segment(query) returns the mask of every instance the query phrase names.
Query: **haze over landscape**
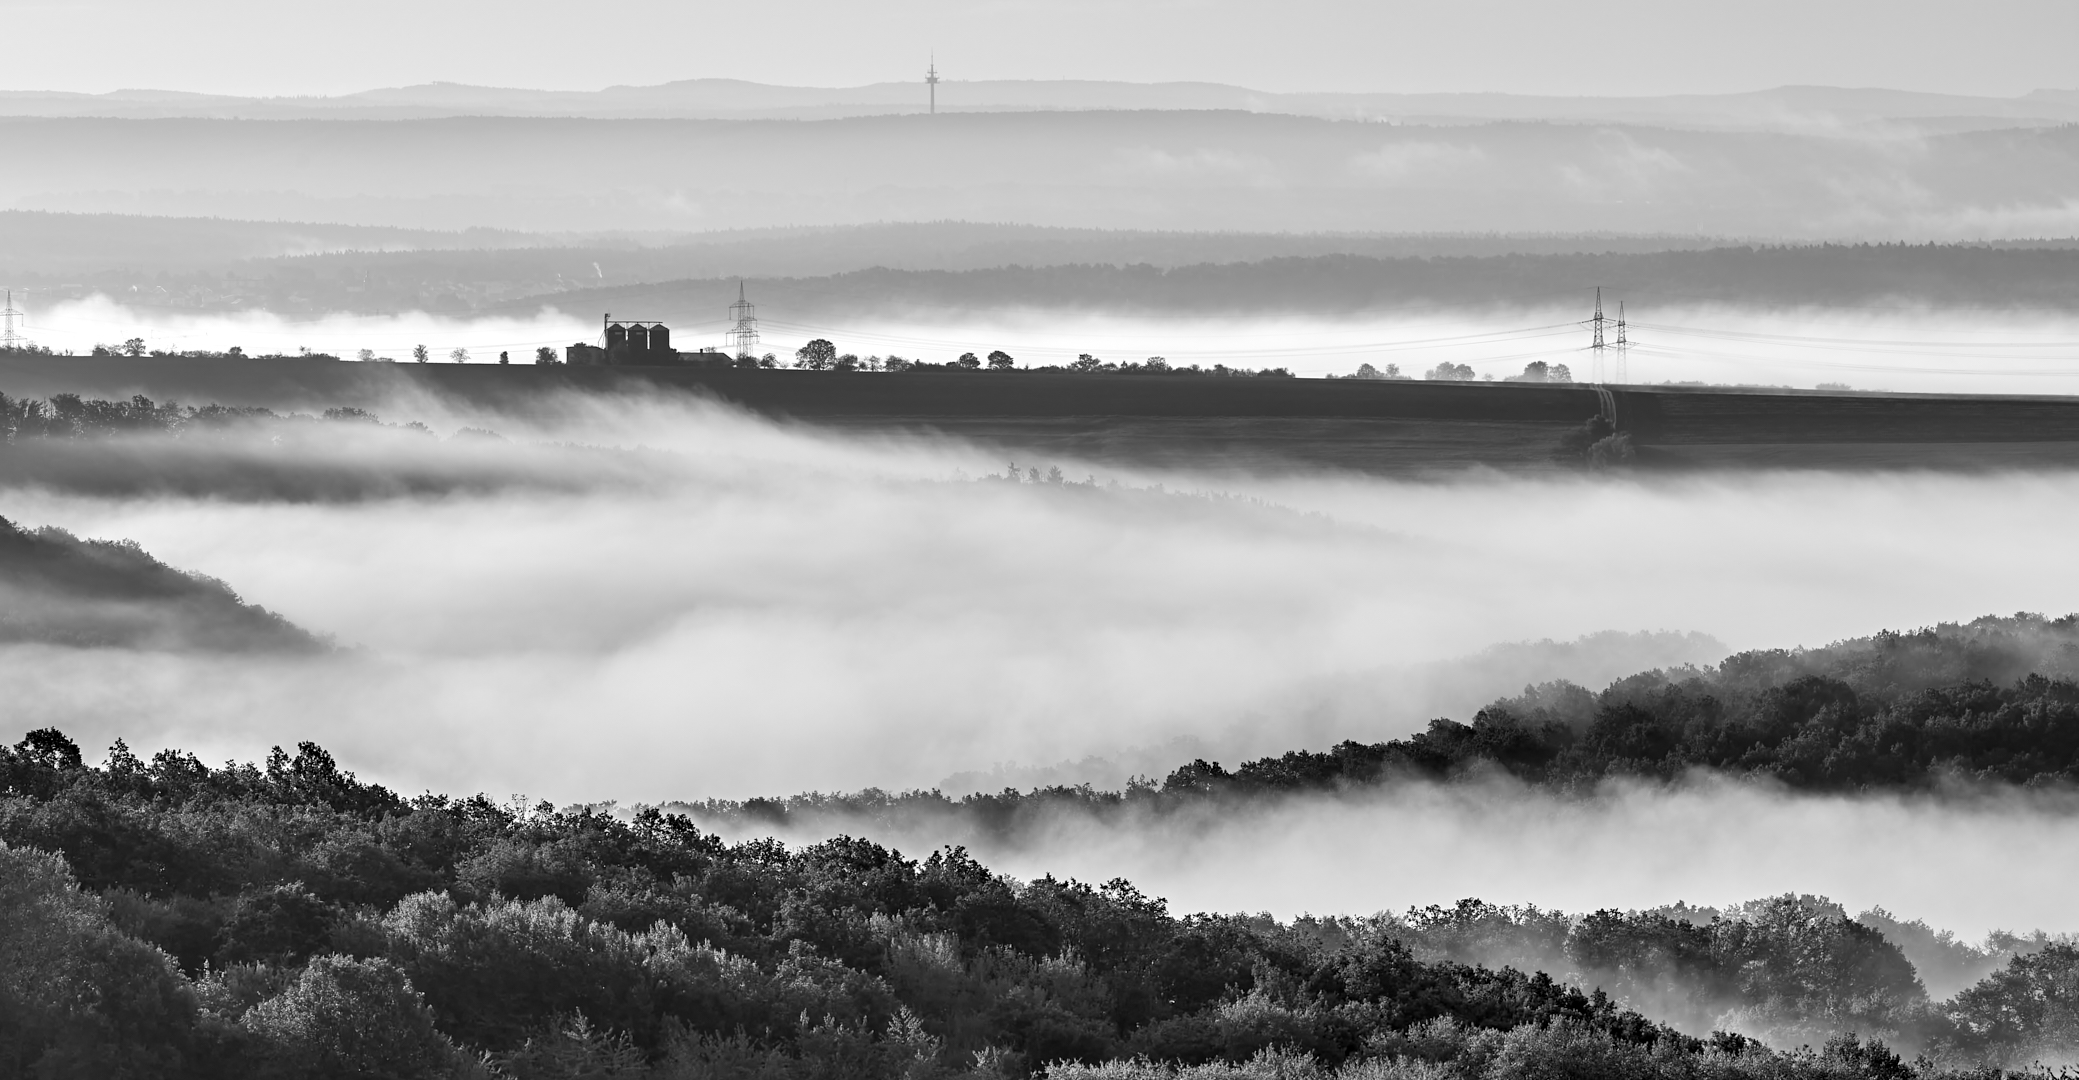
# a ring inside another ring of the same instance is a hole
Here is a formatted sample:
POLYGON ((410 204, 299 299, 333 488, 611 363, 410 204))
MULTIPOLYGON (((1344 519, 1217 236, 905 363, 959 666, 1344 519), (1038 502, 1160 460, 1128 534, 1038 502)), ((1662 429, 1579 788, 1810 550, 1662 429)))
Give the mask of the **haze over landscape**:
POLYGON ((14 731, 0 741, 0 1076, 1194 1080, 1575 1077, 2051 1080, 2079 1062, 2079 570, 2067 555, 2079 503, 2079 14, 2050 0, 1645 5, 1574 12, 1516 0, 1437 6, 1201 0, 1159 4, 600 5, 88 3, 7 8, 14 42, 97 40, 97 51, 16 47, 0 95, 0 674, 14 731))

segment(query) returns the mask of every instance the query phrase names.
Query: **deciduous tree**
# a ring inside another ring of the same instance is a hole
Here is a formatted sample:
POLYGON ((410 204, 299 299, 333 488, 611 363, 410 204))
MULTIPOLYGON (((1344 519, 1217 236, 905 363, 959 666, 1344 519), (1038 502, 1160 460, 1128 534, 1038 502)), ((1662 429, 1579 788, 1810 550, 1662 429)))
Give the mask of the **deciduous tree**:
POLYGON ((796 352, 796 367, 811 370, 827 370, 834 364, 838 355, 836 347, 829 340, 818 338, 808 342, 796 352))

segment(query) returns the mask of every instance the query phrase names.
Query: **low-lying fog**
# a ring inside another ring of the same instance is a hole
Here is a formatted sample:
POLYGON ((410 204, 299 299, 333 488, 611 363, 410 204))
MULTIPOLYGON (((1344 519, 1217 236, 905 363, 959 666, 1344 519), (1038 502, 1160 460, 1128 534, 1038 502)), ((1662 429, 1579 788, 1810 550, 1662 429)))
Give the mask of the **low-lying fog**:
MULTIPOLYGON (((1037 834, 1002 840, 943 821, 940 827, 850 829, 917 855, 958 842, 991 867, 1027 879, 1046 874, 1097 882, 1123 876, 1182 911, 1267 911, 1277 915, 1395 911, 1468 897, 1575 912, 1732 902, 1746 897, 1797 892, 1828 896, 1855 912, 1878 906, 1976 941, 1991 929, 2068 931, 2079 927, 2069 904, 2079 862, 2078 808, 2069 797, 1962 791, 1942 798, 1792 794, 1770 786, 1701 778, 1672 788, 1626 781, 1607 784, 1594 800, 1557 796, 1502 779, 1463 785, 1407 784, 1348 797, 1313 797, 1223 811, 1204 808, 1122 824, 1064 810, 1037 834)), ((842 830, 833 828, 777 834, 791 841, 814 841, 842 830)))
MULTIPOLYGON (((1576 303, 1494 311, 1376 312, 1335 317, 1249 314, 1226 318, 1161 314, 1092 317, 1052 311, 916 312, 833 325, 767 308, 761 347, 787 362, 805 341, 819 336, 860 357, 890 355, 943 363, 965 352, 1008 351, 1023 366, 1070 363, 1082 352, 1123 363, 1160 355, 1174 364, 1283 367, 1303 376, 1350 373, 1365 363, 1417 377, 1444 362, 1469 365, 1480 376, 1506 377, 1534 360, 1568 364, 1578 380, 1593 376, 1585 321, 1593 309, 1593 294, 1585 290, 1576 303)), ((2079 394, 2079 316, 2044 311, 1769 309, 1701 307, 1645 295, 1628 298, 1630 382, 1694 382, 1796 386, 1842 384, 1863 390, 2079 394)), ((352 359, 366 349, 380 359, 408 361, 419 344, 439 363, 461 348, 472 363, 494 363, 503 351, 516 363, 532 363, 535 349, 597 339, 597 315, 545 308, 528 318, 458 319, 416 313, 289 320, 261 310, 235 315, 184 316, 96 298, 29 311, 29 336, 58 351, 82 353, 139 336, 150 349, 296 354, 302 348, 352 359)), ((719 309, 711 322, 673 327, 679 349, 719 348, 728 325, 719 309)), ((1615 319, 1619 295, 1605 297, 1605 314, 1615 319)))
MULTIPOLYGON (((958 443, 818 434, 703 405, 585 400, 536 426, 400 403, 385 418, 495 427, 512 442, 394 434, 420 450, 378 452, 364 439, 224 442, 221 457, 384 470, 416 454, 420 496, 228 485, 225 496, 111 496, 88 484, 0 491, 0 516, 135 541, 172 565, 224 578, 250 599, 358 649, 338 657, 269 660, 23 646, 0 649, 13 726, 58 725, 95 752, 119 735, 141 752, 176 745, 219 760, 309 738, 350 768, 403 789, 628 802, 933 785, 952 775, 1104 758, 1167 767, 1185 753, 1223 759, 1398 735, 1540 679, 1568 676, 1596 688, 1627 670, 2014 610, 2079 610, 2079 474, 1841 476, 1815 472, 1684 479, 1520 479, 1482 472, 1412 483, 1340 475, 1211 481, 1037 460, 1016 463, 1098 485, 990 481, 1007 463, 958 443), (1573 639, 1609 630, 1711 634, 1597 639, 1572 649, 1480 652, 1496 643, 1573 639), (488 466, 513 454, 558 475, 549 485, 521 482, 488 466), (551 439, 649 450, 622 455, 539 444, 551 439)), ((2004 803, 1965 812, 1879 799, 1829 803, 1818 812, 1753 789, 1704 789, 1561 810, 1531 798, 1424 792, 1185 830, 1079 837, 1008 858, 1007 870, 1135 877, 1186 907, 1357 910, 1477 894, 1567 906, 1729 899, 1793 887, 1945 918, 1952 927, 2059 925, 2041 906, 2068 890, 2070 832, 2004 803)))

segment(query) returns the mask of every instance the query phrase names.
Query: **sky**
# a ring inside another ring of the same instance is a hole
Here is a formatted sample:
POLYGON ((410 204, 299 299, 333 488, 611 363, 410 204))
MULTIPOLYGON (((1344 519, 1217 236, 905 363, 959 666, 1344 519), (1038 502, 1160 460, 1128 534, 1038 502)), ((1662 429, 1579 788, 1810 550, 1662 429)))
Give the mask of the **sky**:
POLYGON ((707 0, 598 0, 582 5, 544 0, 186 0, 0 0, 11 46, 0 89, 101 92, 132 87, 258 95, 332 94, 437 80, 542 89, 585 89, 720 76, 789 85, 839 86, 919 78, 932 52, 948 79, 1097 79, 1224 82, 1273 91, 1485 91, 1550 94, 1717 93, 1810 83, 2009 96, 2041 87, 2079 88, 2069 44, 2079 38, 2079 5, 2065 0, 1616 0, 1582 7, 1539 0, 1388 0, 878 0, 788 0, 726 5, 707 0), (91 50, 59 46, 92 39, 91 50))

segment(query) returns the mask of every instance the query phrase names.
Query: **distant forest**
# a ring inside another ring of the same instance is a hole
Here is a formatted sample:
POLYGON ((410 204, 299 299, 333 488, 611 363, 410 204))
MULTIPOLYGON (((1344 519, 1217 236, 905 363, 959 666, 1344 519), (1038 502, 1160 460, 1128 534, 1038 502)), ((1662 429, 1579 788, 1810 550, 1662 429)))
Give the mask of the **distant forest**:
MULTIPOLYGON (((1337 315, 1442 307, 1514 308, 1589 305, 1596 287, 1629 301, 1634 312, 1708 304, 1872 308, 1886 305, 2071 310, 2079 304, 2079 250, 1998 248, 1957 245, 1866 244, 1720 248, 1684 251, 1380 258, 1349 254, 1177 266, 1081 264, 951 271, 863 270, 824 277, 759 282, 759 300, 775 311, 842 315, 877 310, 1028 308, 1124 313, 1263 314, 1294 312, 1337 315)), ((734 282, 673 282, 651 286, 581 289, 560 295, 556 304, 581 310, 670 305, 706 320, 723 309, 703 294, 734 293, 734 282)), ((539 306, 547 297, 527 297, 493 308, 510 315, 539 306)))
POLYGON ((59 731, 37 729, 0 756, 0 1054, 6 1075, 125 1077, 695 1077, 708 1078, 1145 1077, 1197 1065, 1196 1077, 1636 1077, 1813 1078, 2001 1077, 2000 1068, 2073 1053, 2079 949, 2061 940, 2004 938, 1979 951, 1877 911, 1854 920, 1823 899, 1785 895, 1722 912, 1681 909, 1572 915, 1468 902, 1386 918, 1278 921, 1248 916, 1176 916, 1128 882, 1011 881, 952 847, 917 861, 870 842, 842 838, 791 850, 770 840, 725 844, 683 817, 645 808, 629 818, 427 794, 409 800, 352 776, 315 744, 216 769, 173 749, 141 761, 119 742, 97 768, 59 731), (1891 932, 1982 977, 1938 1003, 1891 932), (1719 1023, 1768 1032, 1780 1047, 1708 1028, 1719 1023))
POLYGON ((1063 786, 949 798, 936 791, 824 794, 678 805, 699 820, 733 825, 955 818, 979 835, 1006 838, 1069 806, 1098 814, 1146 813, 1302 794, 1353 794, 1395 783, 1474 780, 1497 772, 1552 791, 1585 792, 1615 777, 1673 782, 1694 771, 1766 779, 1805 792, 1927 791, 1953 781, 2045 787, 2079 785, 2079 615, 2052 619, 2025 613, 1843 641, 1820 649, 1748 651, 1708 668, 1657 670, 1621 679, 1597 694, 1564 681, 1541 684, 1483 708, 1467 722, 1439 718, 1411 737, 1372 744, 1347 741, 1324 751, 1297 750, 1228 767, 1201 759, 1114 792, 1063 786))
MULTIPOLYGON (((597 281, 612 285, 693 277, 810 277, 873 267, 956 270, 1002 266, 1092 263, 1172 266, 1339 254, 1392 258, 1590 252, 1649 252, 1726 246, 1728 238, 1674 235, 1431 233, 1288 233, 1071 228, 960 221, 891 222, 851 226, 575 234, 471 229, 447 232, 293 222, 0 210, 0 269, 12 275, 75 275, 109 271, 235 273, 239 268, 309 279, 348 277, 372 283, 396 279, 440 281, 597 281)), ((2015 247, 2059 243, 2022 241, 2015 247)))
MULTIPOLYGON (((314 743, 217 768, 172 748, 142 759, 119 741, 97 767, 60 731, 40 728, 0 754, 0 1075, 100 1077, 927 1078, 1468 1078, 1983 1078, 2079 1054, 2079 949, 2069 939, 1999 934, 1976 946, 1878 909, 1854 917, 1822 897, 1784 895, 1731 907, 1566 913, 1467 901, 1365 919, 1179 915, 1126 881, 1010 880, 953 846, 918 858, 845 836, 792 849, 769 839, 727 843, 669 806, 620 813, 428 794, 407 798, 354 776, 314 743)), ((1600 695, 1552 684, 1405 741, 1264 759, 1230 773, 1202 761, 1120 796, 1065 789, 969 799, 963 811, 987 815, 1047 801, 1255 799, 1506 769, 1537 784, 1574 788, 1608 776, 1671 777, 1690 767, 1772 775, 1797 788, 1916 789, 1944 775, 2053 786, 2073 780, 2079 621, 2022 615, 1848 641, 1816 651, 1744 653, 1709 671, 1657 672, 1620 681, 1600 695)), ((830 805, 810 799, 678 809, 762 816, 830 805)))
POLYGON ((756 241, 655 248, 526 248, 514 250, 333 255, 242 262, 204 270, 113 269, 33 279, 42 303, 101 294, 154 311, 266 310, 295 316, 336 312, 530 316, 546 305, 568 312, 636 311, 686 327, 718 323, 737 291, 737 278, 716 272, 732 265, 791 266, 812 274, 760 274, 750 282, 752 299, 767 316, 797 321, 874 312, 1025 308, 1117 313, 1346 315, 1439 307, 1508 308, 1586 306, 1599 285, 1640 312, 1697 305, 1912 307, 2072 310, 2079 305, 2079 246, 1848 244, 1706 247, 1671 241, 1514 241, 1388 244, 1356 238, 1268 244, 1210 234, 1183 240, 966 241, 947 259, 921 254, 876 262, 867 257, 748 256, 756 241))

